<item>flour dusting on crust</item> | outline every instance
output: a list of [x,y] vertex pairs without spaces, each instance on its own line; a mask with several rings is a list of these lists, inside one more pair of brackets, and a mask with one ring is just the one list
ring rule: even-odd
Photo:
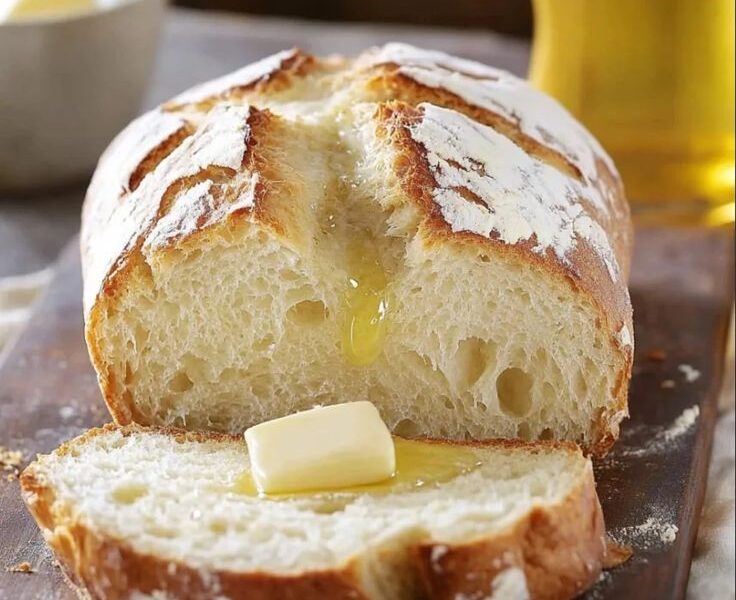
[[[144,178],[139,187],[121,202],[115,203],[107,219],[115,227],[100,227],[91,231],[95,234],[95,252],[90,254],[85,270],[84,303],[86,312],[91,308],[106,279],[113,269],[117,259],[137,244],[142,237],[146,246],[159,246],[165,244],[168,238],[164,235],[172,232],[172,223],[168,222],[146,239],[149,229],[153,227],[159,212],[164,195],[173,184],[184,178],[195,175],[211,167],[219,167],[235,171],[240,168],[245,154],[249,131],[248,124],[251,109],[246,106],[222,105],[211,110],[196,133],[187,138],[148,175]],[[198,215],[190,215],[195,222]],[[179,228],[185,230],[190,226],[185,225]],[[185,194],[186,199],[192,199],[191,195]],[[203,192],[203,188],[198,188],[196,192]]]
[[[550,249],[561,262],[571,266],[568,254],[575,248],[579,239],[585,240],[604,264],[613,282],[619,278],[619,267],[614,253],[602,228],[588,216],[580,199],[585,196],[585,186],[548,164],[531,156],[507,137],[455,111],[424,103],[419,106],[424,116],[409,128],[412,138],[425,148],[428,162],[437,183],[433,198],[453,232],[466,231],[489,237],[493,236],[509,245],[533,240],[533,250],[543,256]],[[470,200],[463,191],[471,193]]]
[[177,105],[199,103],[222,95],[236,88],[250,85],[273,74],[281,69],[284,62],[296,55],[297,50],[291,50],[283,51],[246,66],[236,71],[188,90],[172,99],[170,104]]
[[630,330],[628,326],[624,323],[621,327],[617,333],[617,338],[619,342],[622,347],[631,347],[633,344],[633,337]]
[[[392,43],[375,50],[365,61],[368,66],[389,63],[398,64],[400,73],[424,86],[444,89],[473,105],[497,114],[518,125],[521,131],[542,145],[553,148],[570,160],[589,182],[597,179],[597,160],[604,162],[611,173],[616,173],[613,162],[594,137],[555,100],[531,87],[524,81],[507,72],[471,61],[450,56],[440,52],[423,50],[404,44]],[[608,203],[600,203],[600,208],[606,209]]]
[[492,583],[492,592],[490,596],[490,600],[530,600],[526,577],[524,571],[517,567],[506,569],[497,574]]

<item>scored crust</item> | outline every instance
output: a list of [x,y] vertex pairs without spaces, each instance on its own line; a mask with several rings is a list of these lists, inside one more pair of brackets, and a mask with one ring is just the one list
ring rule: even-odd
[[[40,457],[22,473],[20,480],[24,499],[69,579],[77,586],[82,597],[111,600],[128,598],[133,591],[151,595],[157,591],[167,593],[165,597],[201,599],[220,597],[236,600],[270,600],[274,598],[289,600],[361,600],[369,598],[365,559],[359,552],[345,567],[285,575],[262,572],[213,571],[136,552],[130,544],[98,530],[57,494],[45,475],[44,457]],[[459,544],[438,543],[424,540],[406,548],[410,571],[401,575],[412,580],[419,597],[435,600],[453,600],[457,598],[494,597],[495,583],[510,574],[521,576],[531,600],[563,600],[577,595],[596,582],[605,563],[606,547],[604,521],[596,493],[591,464],[588,460],[584,476],[566,498],[557,505],[535,508],[497,534]],[[153,431],[194,441],[243,440],[237,436],[212,432],[189,432],[173,429],[107,425],[90,431],[59,447],[56,454],[72,453],[96,436],[117,430],[128,436]],[[547,451],[580,452],[574,444],[561,442],[524,443],[511,440],[467,442],[474,446],[523,448]]]
[[[597,418],[595,439],[585,449],[603,455],[618,436],[618,424],[627,414],[626,402],[633,358],[632,312],[626,284],[629,268],[632,232],[628,206],[615,167],[596,141],[563,108],[508,73],[472,62],[398,44],[390,44],[349,61],[341,58],[319,59],[297,50],[285,51],[184,93],[132,123],[103,155],[87,195],[82,223],[82,252],[84,271],[85,336],[106,402],[116,422],[146,421],[137,414],[134,399],[121,396],[115,381],[116,375],[100,348],[100,324],[106,314],[114,312],[117,292],[132,284],[134,270],[146,271],[146,254],[162,254],[195,239],[206,240],[210,230],[223,228],[236,237],[246,228],[262,228],[282,238],[286,246],[301,246],[309,235],[296,212],[274,204],[280,187],[292,185],[297,196],[299,175],[289,171],[279,151],[268,152],[274,140],[288,134],[301,113],[293,108],[302,100],[318,105],[329,120],[349,119],[355,104],[372,106],[369,120],[377,135],[389,140],[394,158],[392,169],[408,199],[422,211],[421,235],[425,244],[442,244],[531,262],[587,299],[598,316],[596,326],[608,335],[612,350],[620,357],[608,407]],[[513,143],[549,171],[566,195],[563,210],[548,198],[543,199],[540,215],[560,224],[555,232],[532,231],[516,239],[504,239],[497,229],[479,232],[451,219],[453,214],[465,214],[473,204],[487,216],[497,210],[491,199],[474,193],[468,185],[446,189],[438,179],[434,149],[415,135],[431,112],[444,111],[466,117],[468,123],[485,127]],[[207,148],[210,163],[178,171],[171,164],[197,163],[197,136],[238,110],[243,122],[220,126],[224,135],[239,147],[235,155],[226,144]],[[461,198],[448,207],[439,203],[451,191]],[[472,177],[472,170],[457,169],[460,177]]]

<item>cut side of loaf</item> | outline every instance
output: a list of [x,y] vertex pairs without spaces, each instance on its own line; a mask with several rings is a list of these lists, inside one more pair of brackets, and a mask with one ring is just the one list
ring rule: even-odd
[[20,477],[25,501],[70,579],[89,597],[109,600],[130,598],[299,600],[364,599],[369,600],[489,598],[504,600],[572,598],[598,579],[605,553],[604,523],[595,490],[590,460],[571,444],[551,443],[491,442],[462,444],[478,458],[475,468],[444,482],[422,487],[410,486],[379,494],[359,493],[267,499],[232,492],[232,483],[249,468],[247,449],[241,438],[214,433],[108,426],[90,431],[30,465]]
[[[613,444],[624,416],[633,351],[632,313],[626,286],[631,246],[631,223],[621,184],[610,159],[591,136],[559,105],[506,72],[438,53],[392,43],[353,60],[316,58],[298,51],[284,52],[188,92],[133,122],[102,156],[85,203],[82,234],[86,337],[106,402],[116,421],[231,432],[317,404],[370,399],[396,434],[458,438],[570,439],[599,454]],[[346,339],[351,335],[353,287],[363,285],[365,265],[372,265],[382,313],[358,315],[362,360],[352,360]]]

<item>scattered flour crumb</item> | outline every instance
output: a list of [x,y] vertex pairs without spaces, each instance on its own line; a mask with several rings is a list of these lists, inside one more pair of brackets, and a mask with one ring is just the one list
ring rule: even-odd
[[668,450],[674,444],[693,427],[699,417],[700,411],[699,405],[693,405],[683,411],[681,415],[677,417],[669,427],[665,429],[661,428],[652,428],[651,434],[643,445],[631,447],[620,447],[614,450],[612,454],[619,457],[635,457],[648,455]]
[[690,429],[698,419],[700,412],[699,405],[696,405],[684,410],[682,414],[673,422],[672,426],[663,432],[663,437],[665,441],[670,441],[679,437]]
[[611,536],[619,542],[624,542],[630,544],[635,548],[641,550],[655,550],[671,544],[676,540],[679,529],[676,525],[655,515],[649,517],[642,523],[638,525],[615,529],[611,532]]
[[29,562],[22,562],[15,565],[6,568],[6,572],[17,573],[23,573],[30,574],[35,572],[32,566]]
[[21,464],[23,456],[21,451],[9,449],[3,446],[0,446],[0,466],[5,470],[11,470]]
[[59,414],[61,418],[65,420],[71,418],[75,413],[75,411],[73,407],[69,406],[64,406],[59,409]]
[[684,375],[686,383],[691,383],[695,381],[700,378],[701,372],[697,369],[688,364],[680,364],[677,369]]

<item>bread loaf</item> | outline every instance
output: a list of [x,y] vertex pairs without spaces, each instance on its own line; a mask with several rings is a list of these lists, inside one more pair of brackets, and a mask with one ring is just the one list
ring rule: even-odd
[[104,396],[115,421],[238,432],[255,423],[323,403],[368,399],[378,406],[385,421],[400,435],[484,439],[494,437],[574,440],[593,452],[604,452],[617,437],[619,422],[625,417],[633,347],[632,311],[626,286],[631,248],[631,222],[621,183],[611,160],[587,131],[558,104],[510,74],[478,63],[398,44],[370,50],[354,60],[317,58],[296,50],[283,52],[185,93],[131,123],[103,154],[86,197],[82,236],[86,339]]
[[351,493],[271,499],[232,493],[231,486],[249,465],[243,436],[109,427],[90,431],[29,466],[20,478],[25,500],[69,578],[80,588],[82,597],[109,600],[127,599],[332,600],[385,600],[487,598],[498,600],[560,600],[574,597],[598,579],[606,549],[603,521],[594,486],[591,464],[573,444],[492,442],[460,446],[436,441],[445,449],[461,447],[472,454],[475,468],[445,482],[382,493]]

